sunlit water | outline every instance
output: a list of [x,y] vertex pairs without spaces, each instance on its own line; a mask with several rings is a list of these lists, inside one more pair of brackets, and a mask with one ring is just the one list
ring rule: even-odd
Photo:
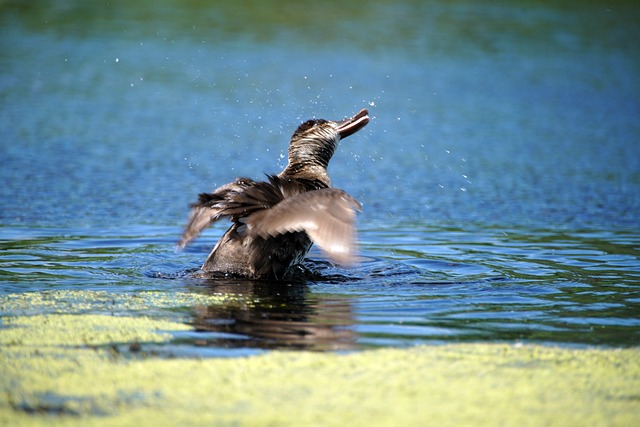
[[[161,350],[177,355],[235,355],[275,348],[342,350],[461,341],[537,342],[570,345],[632,346],[640,343],[640,88],[639,7],[631,5],[611,7],[577,4],[575,8],[505,3],[478,6],[461,2],[369,2],[332,14],[329,8],[295,2],[280,9],[233,6],[184,6],[179,2],[91,7],[84,3],[4,2],[0,7],[0,103],[2,115],[0,150],[0,283],[4,294],[67,289],[104,291],[134,296],[143,291],[236,294],[233,304],[153,311],[155,317],[179,318],[195,327]],[[342,142],[329,168],[334,183],[364,203],[359,220],[360,263],[350,270],[333,267],[314,249],[302,282],[280,284],[231,280],[210,282],[192,277],[228,224],[219,223],[183,252],[174,248],[194,196],[243,175],[256,178],[284,167],[288,138],[300,121],[313,117],[338,119],[368,107],[373,121],[361,132]]]

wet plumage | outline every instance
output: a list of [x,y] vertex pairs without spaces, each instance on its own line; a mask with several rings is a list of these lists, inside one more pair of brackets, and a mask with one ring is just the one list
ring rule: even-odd
[[335,262],[344,265],[352,264],[355,253],[355,210],[361,210],[360,204],[343,190],[332,188],[326,169],[339,141],[363,128],[370,121],[366,109],[352,117],[341,121],[309,120],[300,125],[293,134],[289,147],[287,167],[277,175],[267,175],[267,181],[255,181],[249,178],[239,178],[208,193],[199,194],[198,202],[194,203],[180,243],[182,247],[199,235],[202,230],[221,218],[227,218],[233,223],[213,249],[202,267],[202,271],[212,276],[228,275],[258,279],[285,279],[305,257],[314,242]]

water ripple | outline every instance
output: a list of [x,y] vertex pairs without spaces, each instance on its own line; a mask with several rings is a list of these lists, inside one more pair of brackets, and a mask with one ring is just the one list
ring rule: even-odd
[[143,227],[127,230],[92,232],[68,229],[0,229],[0,275],[3,293],[64,289],[101,290],[116,294],[147,291],[212,293],[236,296],[230,305],[188,308],[186,314],[195,328],[194,333],[177,336],[172,351],[187,352],[218,349],[298,348],[344,350],[383,346],[403,346],[426,342],[508,340],[590,345],[636,345],[640,341],[638,313],[640,293],[637,277],[640,266],[639,239],[628,233],[597,232],[573,234],[497,232],[491,230],[467,232],[435,228],[423,231],[396,229],[388,245],[380,243],[390,236],[388,232],[363,231],[362,257],[357,268],[344,269],[332,266],[315,249],[306,267],[308,275],[302,283],[274,284],[233,280],[211,281],[194,278],[193,274],[215,240],[206,238],[194,250],[176,251],[173,244],[179,229]]

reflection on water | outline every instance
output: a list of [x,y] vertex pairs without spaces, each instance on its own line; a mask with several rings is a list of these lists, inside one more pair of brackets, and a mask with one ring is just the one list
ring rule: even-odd
[[[640,7],[633,1],[602,6],[599,2],[482,2],[455,1],[279,2],[277,7],[262,1],[221,2],[141,1],[137,2],[0,1],[0,184],[0,294],[63,289],[98,290],[131,297],[142,291],[232,294],[237,297],[220,305],[161,308],[147,314],[193,323],[194,331],[176,334],[176,341],[156,351],[199,356],[244,354],[276,348],[343,350],[457,341],[525,341],[574,345],[634,346],[640,342],[640,143],[640,52],[637,38]],[[332,267],[313,251],[308,280],[288,285],[230,281],[213,283],[191,277],[228,224],[217,225],[186,251],[174,250],[192,196],[242,175],[254,178],[283,169],[289,135],[302,120],[313,117],[339,117],[367,107],[373,119],[357,139],[341,142],[330,167],[332,182],[361,201],[365,210],[358,218],[363,261],[350,271]]]
[[204,306],[194,307],[194,318],[193,323],[197,334],[193,342],[196,346],[231,347],[249,348],[254,347],[271,349],[280,348],[315,350],[349,350],[355,348],[356,336],[352,327],[355,322],[354,315],[349,300],[344,298],[320,298],[309,294],[308,286],[303,283],[288,284],[264,282],[238,281],[212,281],[205,284],[207,292],[241,296],[244,303],[238,303],[238,299],[223,305]]

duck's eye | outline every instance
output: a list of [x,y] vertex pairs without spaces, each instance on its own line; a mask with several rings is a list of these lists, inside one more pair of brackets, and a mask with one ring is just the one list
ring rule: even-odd
[[327,123],[327,120],[321,119],[311,119],[313,120],[308,120],[301,124],[297,129],[294,134],[295,135],[304,133],[316,126],[322,124]]

